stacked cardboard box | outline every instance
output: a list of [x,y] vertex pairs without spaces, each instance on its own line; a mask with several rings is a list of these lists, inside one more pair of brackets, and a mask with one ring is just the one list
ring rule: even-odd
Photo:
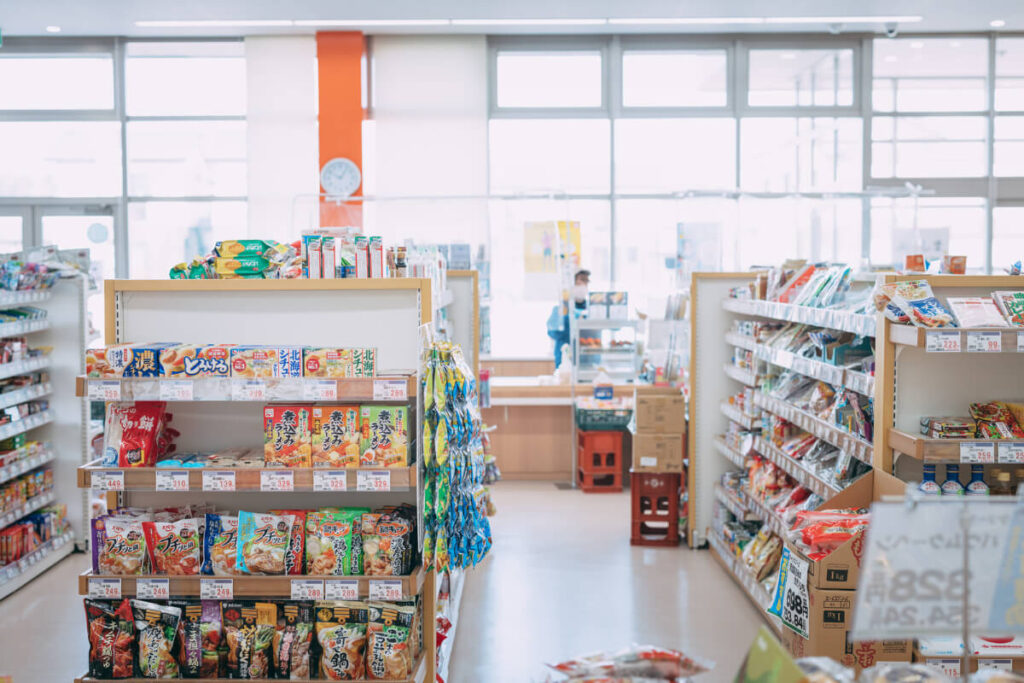
[[645,395],[639,389],[635,395],[634,408],[635,423],[632,448],[632,471],[637,472],[683,472],[686,426],[684,397],[680,394],[660,395]]

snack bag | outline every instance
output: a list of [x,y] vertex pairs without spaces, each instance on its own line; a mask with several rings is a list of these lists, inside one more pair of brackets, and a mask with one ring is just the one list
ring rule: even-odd
[[358,405],[319,405],[312,407],[311,413],[312,449],[312,467],[358,467],[360,460],[360,410]]
[[304,575],[305,543],[305,534],[307,511],[303,510],[270,510],[270,514],[281,515],[290,515],[293,519],[288,550],[286,556],[286,568],[285,573],[289,575]]
[[224,643],[221,619],[221,604],[217,601],[206,600],[201,602],[202,608],[200,627],[201,641],[201,678],[216,678],[221,677],[222,646]]
[[180,608],[182,615],[178,630],[176,647],[180,674],[181,678],[199,678],[202,670],[202,639],[201,626],[203,611],[203,604],[198,601],[178,600],[168,600],[168,606]]
[[122,518],[106,517],[92,520],[92,535],[93,571],[99,574],[118,575],[139,575],[144,573],[147,553],[143,522]]
[[279,606],[277,623],[273,643],[273,666],[275,678],[287,680],[303,680],[311,678],[310,659],[310,651],[314,623],[313,616],[313,605],[309,603],[300,603],[288,602]]
[[89,676],[99,679],[125,679],[134,676],[135,626],[130,603],[128,599],[115,602],[86,599],[84,602],[86,615],[89,644]]
[[989,439],[1024,439],[1024,430],[1018,424],[1011,410],[1001,402],[982,403],[971,403],[970,408],[971,415],[977,422],[977,432],[978,438]]
[[256,256],[261,257],[274,250],[278,243],[272,240],[242,239],[244,240],[225,240],[217,242],[214,249],[216,256],[224,258],[232,258]]
[[137,655],[136,667],[139,677],[165,679],[178,677],[178,664],[172,653],[182,611],[178,607],[166,606],[140,600],[132,600],[131,604],[137,632]]
[[277,622],[277,605],[272,603],[256,603],[246,602],[223,602],[223,619],[224,633],[227,651],[227,670],[228,678],[241,679],[264,679],[272,676],[272,648]]
[[291,468],[311,466],[312,437],[310,431],[310,419],[311,407],[307,405],[269,405],[264,408],[264,462],[269,467],[282,467]]
[[152,466],[156,462],[158,449],[157,438],[163,426],[166,402],[158,401],[135,401],[137,402],[108,403],[104,439],[103,465],[114,467],[135,467]]
[[1024,292],[1014,291],[995,291],[991,296],[1010,325],[1016,327],[1024,327]]
[[294,518],[289,515],[280,516],[242,511],[239,515],[239,523],[236,566],[241,572],[251,574],[284,574],[286,569],[286,558],[291,536],[291,528]]
[[392,513],[386,514],[371,513],[362,515],[362,532],[364,571],[366,575],[379,576],[402,575],[408,573],[408,564],[414,539],[412,529],[408,520],[398,514]]
[[406,406],[375,406],[363,405],[360,410],[361,430],[361,465],[369,467],[405,467],[409,465],[408,452],[408,415]]
[[236,569],[237,553],[238,517],[226,515],[208,513],[205,517],[204,546],[202,573],[206,575],[231,576],[242,574]]
[[369,620],[367,627],[366,664],[366,678],[370,680],[401,680],[410,677],[412,673],[412,648],[411,639],[414,608],[379,602],[368,602]]
[[362,602],[318,602],[316,606],[316,634],[321,656],[322,677],[328,680],[351,680],[363,678],[366,668],[364,663],[366,654],[368,611]]
[[197,519],[185,519],[177,522],[143,522],[142,524],[152,569],[155,574],[178,575],[199,575],[201,560],[199,524]]
[[310,512],[306,524],[306,556],[308,573],[312,575],[327,575],[334,576],[362,574],[362,547],[361,524],[362,510]]
[[196,377],[230,377],[231,373],[230,360],[230,349],[232,345],[188,345],[182,344],[162,350],[160,358],[164,376],[181,378]]

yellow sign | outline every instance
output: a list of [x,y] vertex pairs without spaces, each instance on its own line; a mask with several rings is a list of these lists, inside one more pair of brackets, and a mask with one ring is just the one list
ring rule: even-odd
[[581,251],[581,234],[579,222],[553,221],[527,222],[524,227],[524,271],[528,274],[553,274],[557,272],[559,251],[564,255],[568,264],[574,267],[579,266]]

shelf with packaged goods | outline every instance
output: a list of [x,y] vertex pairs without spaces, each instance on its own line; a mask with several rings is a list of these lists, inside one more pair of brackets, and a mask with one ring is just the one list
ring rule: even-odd
[[735,332],[730,332],[725,334],[725,340],[727,344],[750,351],[756,351],[761,345],[752,336],[740,334]]
[[725,364],[723,368],[724,374],[734,380],[745,385],[754,387],[759,386],[763,378],[751,370],[739,367],[732,364]]
[[635,356],[637,352],[635,348],[629,348],[625,347],[619,348],[612,348],[590,347],[580,345],[580,350],[581,354],[593,355],[626,356]]
[[844,384],[847,388],[866,396],[873,397],[875,392],[875,376],[863,372],[851,370],[845,370]]
[[[1024,330],[1017,328],[943,328],[927,329],[909,325],[897,324],[887,321],[889,340],[896,345],[922,348],[928,351],[945,352],[994,352],[1013,353],[1024,352]],[[999,349],[991,347],[998,335]]]
[[762,438],[758,438],[755,442],[755,450],[765,458],[779,467],[796,480],[801,485],[826,500],[838,493],[840,489],[834,485],[822,479],[806,468],[798,461],[787,455],[773,444]]
[[849,452],[854,457],[871,465],[873,444],[850,433],[812,414],[784,401],[758,391],[755,395],[755,405],[792,423],[823,440],[842,450]]
[[44,397],[50,394],[52,390],[51,382],[44,382],[29,385],[17,390],[5,393],[0,393],[0,410],[22,403]]
[[778,514],[766,504],[761,501],[744,489],[740,489],[741,499],[747,507],[766,525],[769,530],[780,536],[784,536],[786,529],[786,525]]
[[410,374],[396,374],[365,378],[324,379],[320,378],[235,378],[199,377],[188,379],[173,377],[133,378],[96,378],[80,376],[76,378],[76,395],[94,400],[229,401],[343,401],[366,402],[406,402],[416,395],[415,376]]
[[44,410],[0,426],[0,441],[15,436],[16,436],[46,424],[52,421],[53,417],[49,410]]
[[[410,678],[393,681],[391,683],[423,683],[426,677],[427,660],[426,655],[422,654],[413,668],[416,673]],[[101,683],[107,679],[99,679],[88,676],[83,676],[75,679],[75,683]],[[117,679],[123,683],[151,683],[152,678],[128,678],[126,679]],[[195,683],[217,683],[227,679],[219,678],[201,678],[197,679],[190,679]],[[315,683],[326,680],[322,678],[310,679],[298,679],[292,678],[292,682],[305,683]],[[252,683],[274,683],[273,679],[248,679]],[[353,683],[367,683],[369,679],[353,679]]]
[[770,318],[783,321],[802,323],[851,333],[863,336],[875,337],[876,332],[876,316],[861,314],[841,310],[817,308],[771,301],[741,299],[724,299],[722,304],[725,309],[733,313]]
[[64,558],[74,550],[73,534],[69,531],[61,535],[43,543],[40,547],[23,557],[0,568],[0,599],[5,597],[41,574]]
[[47,450],[28,457],[22,458],[0,468],[0,485],[31,470],[53,461],[56,456],[52,450]]
[[749,598],[759,609],[764,618],[777,635],[782,633],[782,625],[780,620],[766,611],[770,603],[771,596],[743,565],[740,559],[726,548],[713,532],[709,536],[709,547],[711,548],[713,557],[723,566],[738,585],[742,588]]
[[28,290],[18,291],[0,290],[0,310],[29,305],[49,300],[52,295],[52,291],[43,289],[45,290]]
[[22,505],[1,515],[0,516],[0,528],[6,527],[26,516],[52,503],[56,498],[55,492],[51,490],[33,497],[29,499]]
[[639,321],[627,319],[623,320],[607,319],[597,319],[581,318],[575,322],[579,330],[610,329],[618,329],[630,327],[636,327]]
[[1024,439],[933,439],[891,428],[888,432],[888,444],[894,451],[927,463],[938,464],[942,463],[949,464],[967,463],[978,464],[1024,464]]
[[742,501],[737,499],[732,496],[720,485],[716,485],[715,490],[715,495],[717,500],[738,519],[742,521],[759,519],[745,507]]
[[50,364],[50,358],[45,355],[36,357],[0,364],[0,380],[15,376],[27,374],[48,368]]
[[714,438],[714,444],[719,453],[737,467],[743,469],[746,456],[739,451],[730,447],[726,442],[723,436],[719,435]]
[[17,336],[42,331],[50,328],[50,321],[45,318],[37,319],[0,323],[0,337]]
[[78,576],[78,595],[89,596],[89,583],[91,579],[107,581],[113,579],[119,580],[121,597],[136,597],[139,579],[167,579],[170,597],[200,597],[203,580],[231,580],[233,599],[288,597],[292,596],[292,581],[321,581],[358,582],[359,598],[370,598],[370,583],[375,582],[401,582],[402,597],[406,598],[418,595],[422,590],[426,573],[422,567],[416,567],[411,574],[404,576],[376,576],[294,575],[253,575],[223,576],[201,575],[184,576],[176,575],[99,575],[87,570]]
[[844,386],[865,395],[873,396],[874,380],[873,376],[834,365],[812,358],[801,356],[784,349],[780,349],[764,344],[758,343],[751,338],[734,333],[728,333],[725,338],[728,343],[753,352],[756,358],[785,369],[838,386]]
[[757,428],[760,421],[758,417],[746,413],[742,411],[737,407],[723,400],[720,404],[721,413],[729,419],[741,425],[746,429],[751,430]]
[[[297,468],[293,469],[248,467],[237,468],[212,466],[199,468],[151,467],[120,468],[102,466],[98,460],[78,467],[78,488],[96,488],[109,490],[184,492],[188,491],[233,492],[230,488],[220,488],[210,479],[208,484],[204,484],[204,473],[218,473],[218,478],[228,472],[235,492],[249,491],[286,492],[273,477],[265,477],[263,473],[275,475],[291,474],[292,492],[306,493],[315,491],[365,493],[382,493],[413,490],[417,487],[418,469],[417,465],[392,468]],[[188,487],[172,488],[173,475],[187,474]],[[345,486],[328,481],[341,472],[345,473]],[[158,478],[162,479],[161,488],[157,488]],[[326,476],[319,478],[315,474],[323,472]],[[102,476],[94,480],[94,475]]]

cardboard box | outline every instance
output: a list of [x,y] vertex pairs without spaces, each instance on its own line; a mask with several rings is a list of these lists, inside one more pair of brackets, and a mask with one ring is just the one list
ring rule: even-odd
[[887,640],[854,642],[849,639],[857,591],[809,588],[809,611],[808,630],[810,638],[806,639],[787,628],[783,629],[782,642],[795,658],[810,656],[827,656],[846,666],[855,668],[858,672],[879,662],[910,662],[913,654],[912,640]]
[[671,396],[635,396],[635,412],[636,432],[643,433],[674,434],[686,434],[686,410],[685,401],[682,395]]
[[635,433],[632,439],[633,452],[632,469],[639,472],[683,472],[683,457],[684,439],[681,434],[665,434]]
[[267,467],[307,468],[311,466],[312,437],[311,432],[311,405],[302,404],[296,405],[281,405],[275,404],[264,407],[264,462]]
[[358,467],[360,459],[360,407],[356,405],[317,405],[312,408],[312,467]]
[[[792,552],[809,563],[808,584],[812,588],[856,590],[858,584],[860,568],[864,550],[864,532],[857,534],[821,560],[810,560],[795,546],[788,544]],[[880,500],[884,496],[903,495],[906,484],[900,480],[879,470],[875,469],[862,477],[818,508],[819,511],[837,509],[866,508],[874,501]]]
[[406,467],[410,464],[408,450],[409,439],[408,430],[408,415],[407,408],[403,406],[382,406],[362,405],[360,409],[361,431],[361,453],[360,465],[366,467]]

